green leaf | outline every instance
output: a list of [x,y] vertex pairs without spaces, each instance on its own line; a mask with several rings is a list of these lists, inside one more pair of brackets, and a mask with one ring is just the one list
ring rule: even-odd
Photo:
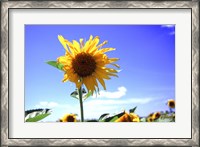
[[91,96],[92,94],[92,92],[90,90],[88,93],[83,96],[83,100],[85,100]]
[[108,113],[104,113],[106,114],[102,114],[99,118],[98,120],[101,121],[104,119],[106,119],[104,118],[110,114]]
[[78,92],[77,88],[75,91],[70,94],[70,96],[74,98],[79,99]]
[[124,111],[120,113],[115,115],[105,121],[113,122],[125,114],[125,111]]
[[158,119],[154,121],[156,122],[172,122],[172,119],[168,118],[163,118],[165,119]]
[[52,66],[57,68],[58,69],[63,71],[63,67],[64,65],[60,63],[59,63],[56,61],[50,61],[46,62],[46,63]]
[[[87,93],[84,88],[82,88],[82,92],[83,96],[82,95],[83,100],[85,100],[91,96],[92,94],[92,92],[90,91]],[[75,91],[70,94],[70,96],[74,98],[79,99],[78,90],[77,88]]]
[[49,115],[51,114],[51,109],[32,109],[34,110],[29,110],[25,111],[25,121],[28,122],[35,122],[39,121],[43,119]]
[[137,107],[137,106],[129,110],[130,113],[134,113]]
[[163,114],[160,116],[161,117],[154,121],[159,122],[175,122],[175,117],[174,119],[173,115],[165,114]]
[[124,115],[126,113],[124,111],[122,112],[109,117],[103,117],[105,118],[100,121],[107,122],[113,122],[117,119]]
[[120,117],[116,116],[112,118],[109,122],[115,122],[115,120],[116,120]]
[[51,114],[46,113],[48,114],[41,114],[36,116],[32,118],[29,118],[25,121],[28,122],[36,122],[41,120],[50,115]]
[[145,117],[141,118],[140,117],[140,122],[146,122],[147,121]]

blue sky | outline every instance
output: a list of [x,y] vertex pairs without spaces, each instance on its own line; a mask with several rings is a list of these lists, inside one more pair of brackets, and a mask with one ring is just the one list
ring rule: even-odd
[[123,110],[129,111],[133,107],[137,106],[135,113],[141,116],[145,116],[152,112],[169,110],[166,104],[168,99],[175,99],[175,25],[26,25],[25,28],[25,110],[40,108],[51,108],[53,112],[50,116],[46,117],[43,121],[55,121],[62,117],[66,113],[77,113],[80,119],[79,101],[69,96],[75,89],[75,84],[70,82],[63,83],[62,81],[64,73],[56,69],[45,63],[46,61],[55,60],[60,56],[64,55],[65,51],[56,36],[61,35],[70,41],[82,38],[88,40],[90,35],[96,36],[100,36],[100,43],[108,39],[108,43],[103,47],[113,47],[117,50],[107,53],[108,57],[116,57],[121,59],[116,63],[120,65],[122,71],[118,74],[119,78],[113,77],[109,80],[105,80],[107,89],[105,92],[100,85],[100,96],[96,97],[92,97],[84,101],[84,112],[85,118],[99,118],[100,115],[104,113],[117,113]]

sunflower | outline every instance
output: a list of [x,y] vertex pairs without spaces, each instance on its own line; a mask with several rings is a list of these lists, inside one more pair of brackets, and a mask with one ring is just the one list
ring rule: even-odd
[[132,122],[131,118],[128,113],[125,112],[124,115],[123,115],[119,118],[116,120],[114,121],[117,122]]
[[171,100],[168,100],[167,104],[169,107],[170,108],[175,108],[175,101],[173,99],[169,99]]
[[140,122],[140,119],[138,115],[134,113],[130,113],[129,115],[131,118],[132,122]]
[[150,113],[148,116],[148,117],[152,117],[154,113]]
[[158,119],[161,115],[160,112],[155,112],[152,116],[153,121],[154,120]]
[[76,122],[77,121],[76,118],[76,114],[65,114],[60,120],[60,122]]
[[107,65],[112,65],[118,68],[119,68],[119,65],[113,63],[119,60],[118,58],[110,58],[105,54],[106,52],[115,50],[115,48],[100,48],[103,46],[108,42],[106,41],[105,41],[101,44],[99,44],[99,40],[100,40],[98,36],[94,37],[91,35],[89,39],[85,44],[82,38],[79,42],[78,42],[74,40],[71,42],[59,35],[58,38],[61,44],[62,44],[66,51],[65,55],[57,58],[57,62],[62,64],[63,65],[64,75],[63,82],[70,81],[76,84],[76,87],[79,88],[84,84],[86,86],[87,90],[92,92],[92,93],[97,90],[99,90],[98,82],[103,86],[104,90],[106,90],[106,86],[104,80],[106,79],[110,79],[110,76],[114,76],[118,77],[117,74],[117,70],[116,70],[112,68],[108,68]]
[[147,122],[153,122],[153,118],[152,117],[148,117],[147,120]]

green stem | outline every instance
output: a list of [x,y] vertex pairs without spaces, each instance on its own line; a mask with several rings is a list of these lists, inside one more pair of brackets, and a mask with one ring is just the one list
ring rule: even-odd
[[84,122],[84,116],[83,107],[82,94],[82,85],[78,90],[79,99],[80,103],[80,107],[81,117],[81,122]]

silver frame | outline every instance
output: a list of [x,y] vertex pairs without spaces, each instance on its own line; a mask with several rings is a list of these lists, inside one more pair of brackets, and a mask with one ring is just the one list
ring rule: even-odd
[[[167,145],[186,146],[199,146],[199,82],[198,84],[199,76],[199,14],[199,1],[164,1],[160,2],[146,1],[117,1],[85,1],[81,2],[71,1],[14,1],[2,1],[1,4],[1,68],[1,81],[2,79],[1,88],[1,146],[11,146],[9,145],[22,146],[26,145],[35,146],[55,146],[53,145],[61,146],[65,145],[69,146],[74,145],[95,146],[99,145],[108,146],[136,146],[140,145],[145,146],[162,145],[169,146]],[[184,8],[191,9],[192,15],[192,121],[192,138],[190,139],[177,138],[169,139],[164,138],[162,139],[115,139],[117,138],[109,139],[50,139],[12,139],[8,137],[8,30],[8,14],[9,8]]]

